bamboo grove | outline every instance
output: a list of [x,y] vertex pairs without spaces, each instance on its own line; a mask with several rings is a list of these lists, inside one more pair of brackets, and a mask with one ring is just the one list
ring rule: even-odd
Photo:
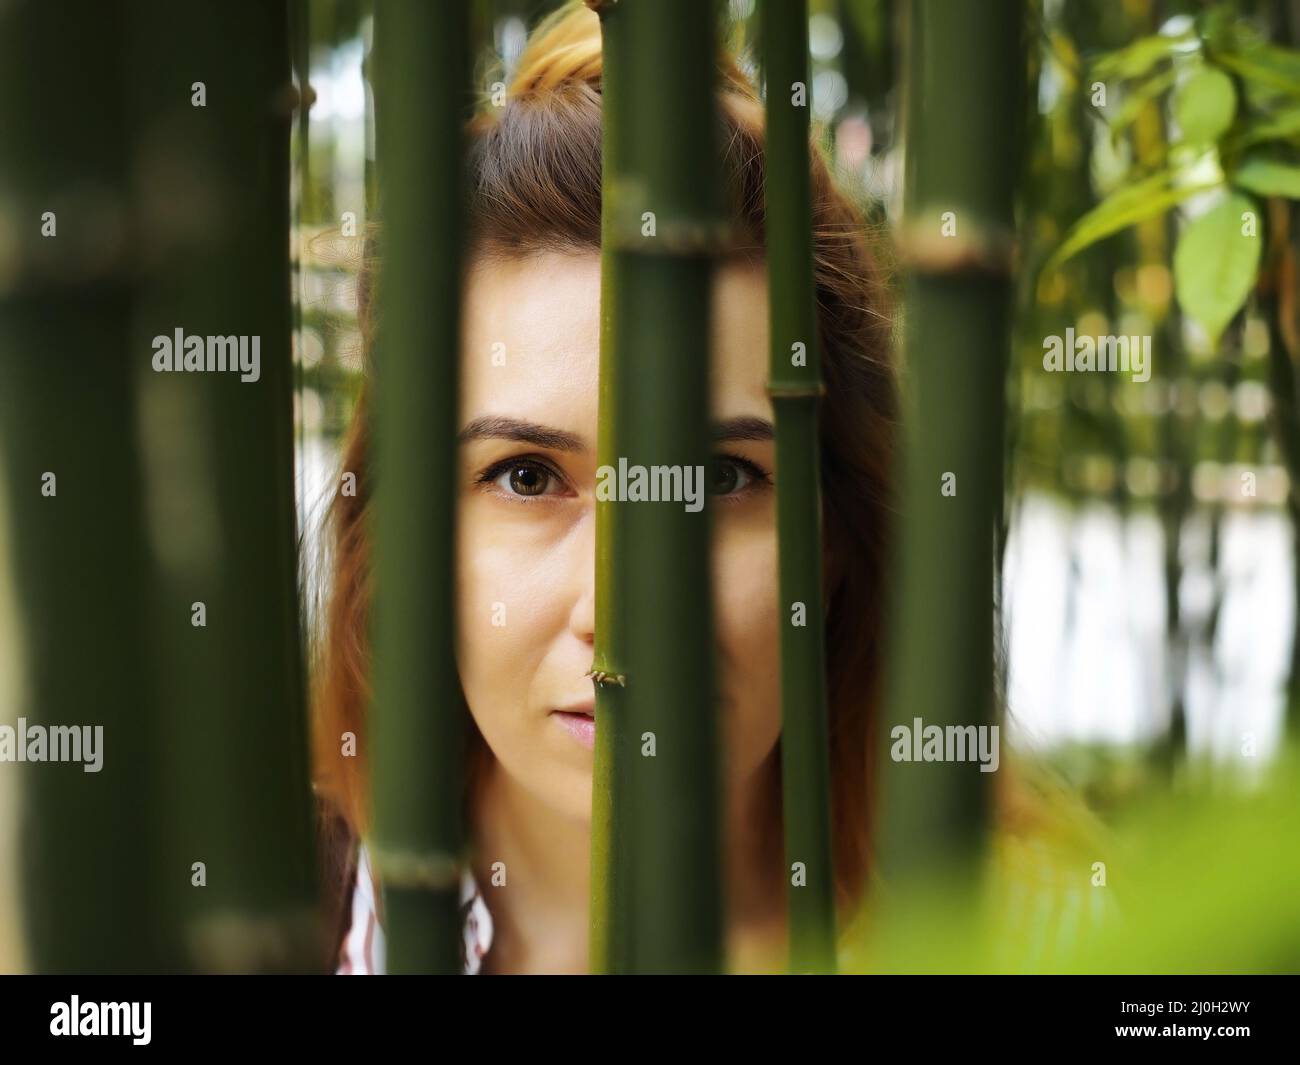
[[[373,414],[373,691],[367,694],[374,858],[392,973],[460,972],[467,709],[457,672],[456,579],[463,293],[467,251],[466,124],[488,90],[477,61],[493,11],[528,21],[550,2],[237,0],[221,5],[85,5],[74,20],[41,0],[0,4],[0,224],[0,305],[0,509],[25,633],[14,669],[30,723],[98,721],[112,752],[100,774],[65,765],[23,775],[22,876],[33,971],[317,972],[325,969],[308,741],[308,677],[293,438],[304,370],[301,214],[320,210],[309,164],[310,42],[367,19],[375,144],[359,186],[378,225]],[[1018,433],[1033,434],[1033,414],[1018,411],[1016,352],[1041,323],[1030,310],[1047,253],[1027,265],[1022,192],[1030,172],[1032,20],[1020,0],[758,0],[744,21],[764,104],[768,380],[775,435],[783,863],[789,973],[859,972],[906,956],[875,934],[941,912],[960,935],[977,925],[995,818],[992,779],[961,763],[899,764],[889,756],[891,727],[1003,725],[998,603]],[[711,552],[715,514],[604,498],[595,504],[594,759],[591,800],[589,970],[600,974],[728,972],[724,764]],[[709,467],[714,283],[730,240],[717,93],[728,8],[701,0],[584,0],[600,20],[602,133],[598,465]],[[827,662],[823,357],[810,166],[827,148],[813,110],[816,19],[835,11],[851,88],[882,111],[898,66],[904,170],[895,245],[900,275],[901,453],[885,609],[885,681],[860,805],[872,831],[869,888],[848,923],[837,909]],[[1289,307],[1298,227],[1286,178],[1242,166],[1224,184],[1261,198],[1273,220],[1264,268],[1247,279],[1270,314],[1272,383],[1286,467],[1300,468]],[[240,374],[150,373],[150,344],[175,336],[177,369],[185,336],[260,338],[260,363]],[[1078,223],[1053,268],[1129,223],[1087,210],[1085,158],[1065,204]],[[1166,500],[1171,640],[1179,624],[1179,541],[1192,489]],[[1206,32],[1198,46],[1235,77],[1251,55]],[[1139,153],[1159,154],[1160,130],[1134,111]],[[1224,321],[1225,346],[1240,345],[1246,327]],[[1171,414],[1165,446],[1183,447]]]

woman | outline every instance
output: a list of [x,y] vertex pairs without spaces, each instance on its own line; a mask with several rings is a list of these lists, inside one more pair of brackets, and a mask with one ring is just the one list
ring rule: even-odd
[[[601,167],[599,19],[584,7],[571,5],[539,25],[521,58],[505,105],[479,117],[471,129],[472,237],[465,288],[462,372],[458,668],[470,713],[471,761],[466,799],[472,870],[464,879],[467,972],[582,972],[587,966],[592,681]],[[750,83],[730,57],[722,59],[720,97],[736,240],[716,271],[712,416],[733,431],[718,443],[712,467],[716,633],[725,743],[727,947],[737,970],[777,970],[783,961],[786,875],[782,848],[774,445],[769,432],[767,298],[763,245],[762,104]],[[815,154],[813,172],[815,277],[826,395],[821,414],[834,854],[840,915],[846,916],[863,886],[867,860],[866,754],[876,701],[882,568],[895,403],[885,291],[860,216]],[[316,790],[340,813],[331,851],[341,905],[339,972],[382,970],[382,934],[364,847],[353,846],[368,830],[365,746],[368,490],[333,499],[334,577],[317,701]],[[363,397],[346,448],[343,468],[363,480],[370,434]],[[340,735],[361,737],[357,758],[340,757]],[[507,869],[506,886],[491,886],[493,868]],[[363,277],[363,325],[370,290]]]

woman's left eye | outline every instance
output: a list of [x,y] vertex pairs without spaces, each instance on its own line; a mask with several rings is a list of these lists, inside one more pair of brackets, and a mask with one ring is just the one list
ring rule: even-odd
[[737,457],[720,455],[713,458],[709,473],[711,493],[722,496],[736,495],[750,487],[757,481],[767,482],[766,475],[757,467],[746,460]]
[[561,485],[561,479],[545,465],[535,460],[513,459],[493,466],[483,473],[479,480],[480,484],[493,484],[504,494],[516,499],[525,499],[555,493],[549,489],[558,489]]

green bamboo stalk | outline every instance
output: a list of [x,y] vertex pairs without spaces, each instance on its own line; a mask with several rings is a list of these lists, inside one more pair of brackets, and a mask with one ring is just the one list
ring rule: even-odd
[[[0,439],[10,556],[1,563],[14,582],[17,626],[24,648],[20,671],[19,702],[0,724],[101,726],[103,765],[95,774],[75,764],[0,764],[0,772],[18,773],[28,817],[23,843],[23,906],[30,964],[38,972],[137,972],[157,964],[155,834],[147,814],[153,795],[149,741],[160,712],[149,669],[146,630],[153,574],[148,554],[133,369],[143,356],[131,346],[130,323],[135,292],[128,246],[118,243],[86,261],[97,242],[87,232],[106,221],[125,220],[129,199],[128,29],[117,12],[90,6],[75,18],[35,0],[0,8],[0,118],[6,146],[0,158],[0,200],[16,242],[7,244],[0,292]],[[41,236],[45,211],[54,211],[55,236]]]
[[[1300,540],[1300,390],[1297,385],[1295,366],[1300,350],[1292,350],[1294,330],[1300,328],[1297,296],[1283,290],[1287,277],[1294,278],[1300,270],[1300,231],[1292,231],[1297,225],[1296,214],[1286,200],[1275,198],[1269,201],[1269,242],[1267,266],[1261,290],[1260,308],[1267,324],[1269,335],[1268,381],[1272,403],[1270,418],[1272,433],[1290,480],[1285,509]],[[1300,738],[1300,617],[1299,613],[1293,632],[1284,692],[1284,734],[1290,739]],[[1298,554],[1293,577],[1293,590],[1297,611],[1300,611],[1300,558]],[[1294,319],[1288,326],[1288,314]]]
[[[303,326],[305,221],[313,219],[311,186],[309,111],[316,95],[310,85],[310,54],[311,32],[308,0],[291,0],[290,13],[292,36],[292,69],[299,105],[295,116],[291,182],[291,223],[294,235],[291,268],[292,273],[293,335],[297,356],[294,362],[294,388],[300,412],[297,428],[296,447],[299,454],[304,454],[306,445],[306,418],[301,416],[304,393],[304,368],[303,347],[305,336]],[[306,478],[302,478],[298,488],[297,513],[301,516],[307,513]]]
[[[288,243],[288,133],[293,105],[285,5],[206,8],[140,3],[108,20],[34,22],[20,9],[19,47],[30,93],[66,61],[67,114],[44,112],[37,127],[58,130],[58,148],[30,142],[33,180],[22,192],[67,203],[58,238],[29,264],[36,268],[10,319],[19,340],[3,350],[22,354],[12,395],[24,408],[14,425],[45,408],[38,456],[16,435],[20,493],[38,459],[60,463],[62,508],[32,517],[49,524],[17,550],[57,561],[28,623],[40,636],[33,698],[41,713],[73,723],[88,716],[104,723],[104,775],[37,776],[38,837],[33,849],[36,958],[40,968],[308,970],[319,966],[301,650],[298,635],[293,491]],[[156,337],[171,341],[178,329],[188,336],[244,337],[260,354],[250,381],[228,371],[176,374],[155,369]],[[67,912],[96,917],[99,927],[68,924]],[[194,205],[181,217],[158,209],[168,201]],[[62,936],[41,927],[49,913],[58,913]],[[74,262],[99,247],[92,270]],[[206,104],[196,105],[195,80],[205,82]],[[104,91],[86,96],[86,76]],[[126,846],[139,861],[121,861]]]
[[[376,59],[375,42],[376,32],[375,27],[378,21],[376,0],[360,0],[358,25],[362,36],[364,51],[361,68],[363,79],[371,90],[366,96],[364,109],[367,147],[363,164],[363,184],[365,216],[367,220],[375,218],[379,193],[377,183],[377,162],[369,147],[373,132],[376,156],[378,151],[377,144],[377,126],[375,113],[377,93],[375,66]],[[369,41],[364,40],[367,20],[370,24],[371,36]]]
[[[813,267],[809,123],[810,100],[807,0],[767,0],[764,10],[767,130],[765,200],[769,280],[770,355],[769,388],[775,416],[777,512],[781,633],[782,757],[785,849],[791,880],[789,891],[789,965],[794,972],[835,971],[835,902],[830,799],[829,735],[825,665],[818,407],[824,388],[821,378]],[[803,866],[803,880],[792,875],[796,865]]]
[[[709,340],[712,261],[724,233],[716,118],[713,6],[690,0],[620,0],[618,16],[630,47],[606,58],[627,63],[626,91],[615,94],[608,119],[626,130],[627,167],[604,186],[612,216],[605,237],[628,256],[620,268],[613,322],[617,429],[629,465],[710,469]],[[625,565],[614,575],[621,580],[626,686],[622,699],[627,731],[619,730],[613,759],[618,801],[629,806],[629,861],[632,869],[632,968],[639,972],[716,971],[722,966],[718,713],[714,689],[709,507],[690,513],[683,502],[618,502]]]
[[[1014,0],[993,0],[981,4],[918,0],[910,6],[906,85],[904,217],[901,242],[906,271],[906,389],[899,574],[894,593],[887,726],[882,732],[885,773],[879,854],[882,876],[897,882],[927,873],[937,882],[960,888],[975,876],[989,824],[992,776],[971,762],[892,762],[890,728],[922,718],[924,725],[989,726],[997,721],[993,697],[993,532],[1001,506],[1001,450],[1011,294],[1012,198],[1017,162],[1024,62],[1020,42],[1020,5]],[[955,496],[940,493],[945,473],[955,474]],[[943,236],[944,212],[951,212],[956,234]]]
[[463,222],[463,129],[470,112],[468,2],[383,5],[376,11],[375,80],[380,202],[385,223],[378,297],[376,442],[373,760],[374,855],[383,890],[389,939],[389,972],[459,972],[458,894],[462,860],[463,702],[455,660],[454,558]]
[[[143,209],[141,240],[151,280],[139,303],[133,345],[140,369],[151,544],[163,563],[154,634],[165,719],[160,734],[160,772],[171,824],[164,881],[183,934],[176,939],[176,965],[200,971],[307,971],[320,969],[303,661],[299,627],[293,453],[290,269],[290,136],[297,99],[291,76],[288,4],[244,3],[214,7],[145,3],[132,6],[137,167],[162,187],[152,198],[195,204],[182,223]],[[247,337],[260,345],[257,372],[161,373],[150,370],[150,340],[178,329],[190,335]],[[205,862],[206,886],[195,885],[194,861]],[[195,81],[204,82],[203,106],[196,106]],[[195,602],[204,603],[203,625],[196,624]]]
[[[1282,286],[1300,276],[1300,214],[1286,201],[1275,197],[1269,203],[1269,230],[1268,281],[1263,287],[1261,304],[1269,329],[1269,385],[1273,403],[1272,428],[1290,482],[1286,506],[1297,540],[1300,544],[1300,394],[1297,390],[1295,365],[1300,361],[1300,347],[1294,339],[1300,330],[1300,299],[1293,290],[1285,291]],[[1300,742],[1300,550],[1293,564],[1293,598],[1296,610],[1284,696],[1284,735],[1293,742]],[[1272,9],[1278,42],[1290,48],[1300,46],[1300,0],[1273,0]]]
[[[625,675],[625,623],[618,612],[623,596],[620,569],[624,549],[620,519],[622,508],[614,501],[596,502],[596,617],[592,673],[595,684],[596,740],[593,771],[591,852],[590,968],[593,973],[620,973],[629,971],[632,909],[626,840],[629,803],[618,801],[614,751],[632,743],[625,727],[624,689],[619,679]],[[602,22],[602,182],[606,191],[602,198],[601,332],[597,465],[617,466],[618,455],[627,454],[621,437],[626,417],[618,407],[620,392],[615,385],[619,360],[616,301],[623,288],[623,268],[629,254],[612,239],[614,197],[609,192],[628,165],[624,117],[629,60],[625,21],[619,4],[589,0]]]

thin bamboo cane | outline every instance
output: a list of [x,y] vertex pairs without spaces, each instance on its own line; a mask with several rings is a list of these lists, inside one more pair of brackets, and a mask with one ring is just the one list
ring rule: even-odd
[[[1300,358],[1300,298],[1296,293],[1300,270],[1300,213],[1288,202],[1276,198],[1269,203],[1269,277],[1261,300],[1269,332],[1269,384],[1274,406],[1271,422],[1281,456],[1290,478],[1287,510],[1300,541],[1300,395],[1297,391],[1294,366]],[[1300,558],[1293,570],[1293,594],[1297,621],[1293,627],[1287,674],[1284,713],[1284,733],[1291,741],[1300,741]],[[1292,49],[1300,45],[1300,0],[1274,0],[1272,7],[1278,42]]]
[[769,283],[770,354],[769,389],[775,416],[782,714],[782,756],[785,852],[789,871],[789,965],[794,972],[835,971],[835,903],[831,832],[829,742],[825,664],[818,410],[822,393],[813,268],[809,125],[811,86],[808,74],[808,17],[806,0],[767,0],[764,10],[767,127],[765,201]]
[[459,972],[458,895],[464,833],[462,819],[463,702],[455,660],[454,566],[463,194],[463,128],[470,111],[468,2],[457,0],[442,4],[386,4],[377,9],[374,72],[383,265],[378,287],[376,444],[373,752],[374,850],[388,926],[388,972]]
[[[315,95],[310,85],[310,52],[311,42],[308,0],[290,0],[292,66],[299,104],[294,123],[294,146],[292,150],[291,195],[291,222],[293,234],[291,265],[292,274],[294,346],[297,354],[294,364],[294,388],[299,414],[296,443],[297,453],[306,454],[306,418],[302,416],[304,363],[303,348],[305,335],[303,327],[305,223],[313,219],[311,185],[309,112]],[[297,511],[300,518],[307,513],[306,477],[299,479]]]
[[[593,673],[597,725],[592,794],[590,965],[592,973],[625,973],[630,967],[631,905],[629,855],[626,842],[629,803],[617,799],[619,780],[615,772],[615,750],[633,743],[627,730],[622,681],[625,673],[624,622],[618,611],[623,597],[620,570],[624,547],[619,520],[622,509],[616,501],[596,502],[596,616]],[[606,191],[602,200],[601,335],[597,461],[601,466],[616,466],[619,454],[626,454],[621,432],[627,416],[618,407],[621,392],[615,386],[619,358],[616,302],[623,287],[622,275],[628,252],[617,247],[611,233],[613,196]],[[625,112],[629,58],[624,16],[618,4],[588,0],[600,16],[602,33],[602,182],[606,190],[616,185],[627,164]]]

